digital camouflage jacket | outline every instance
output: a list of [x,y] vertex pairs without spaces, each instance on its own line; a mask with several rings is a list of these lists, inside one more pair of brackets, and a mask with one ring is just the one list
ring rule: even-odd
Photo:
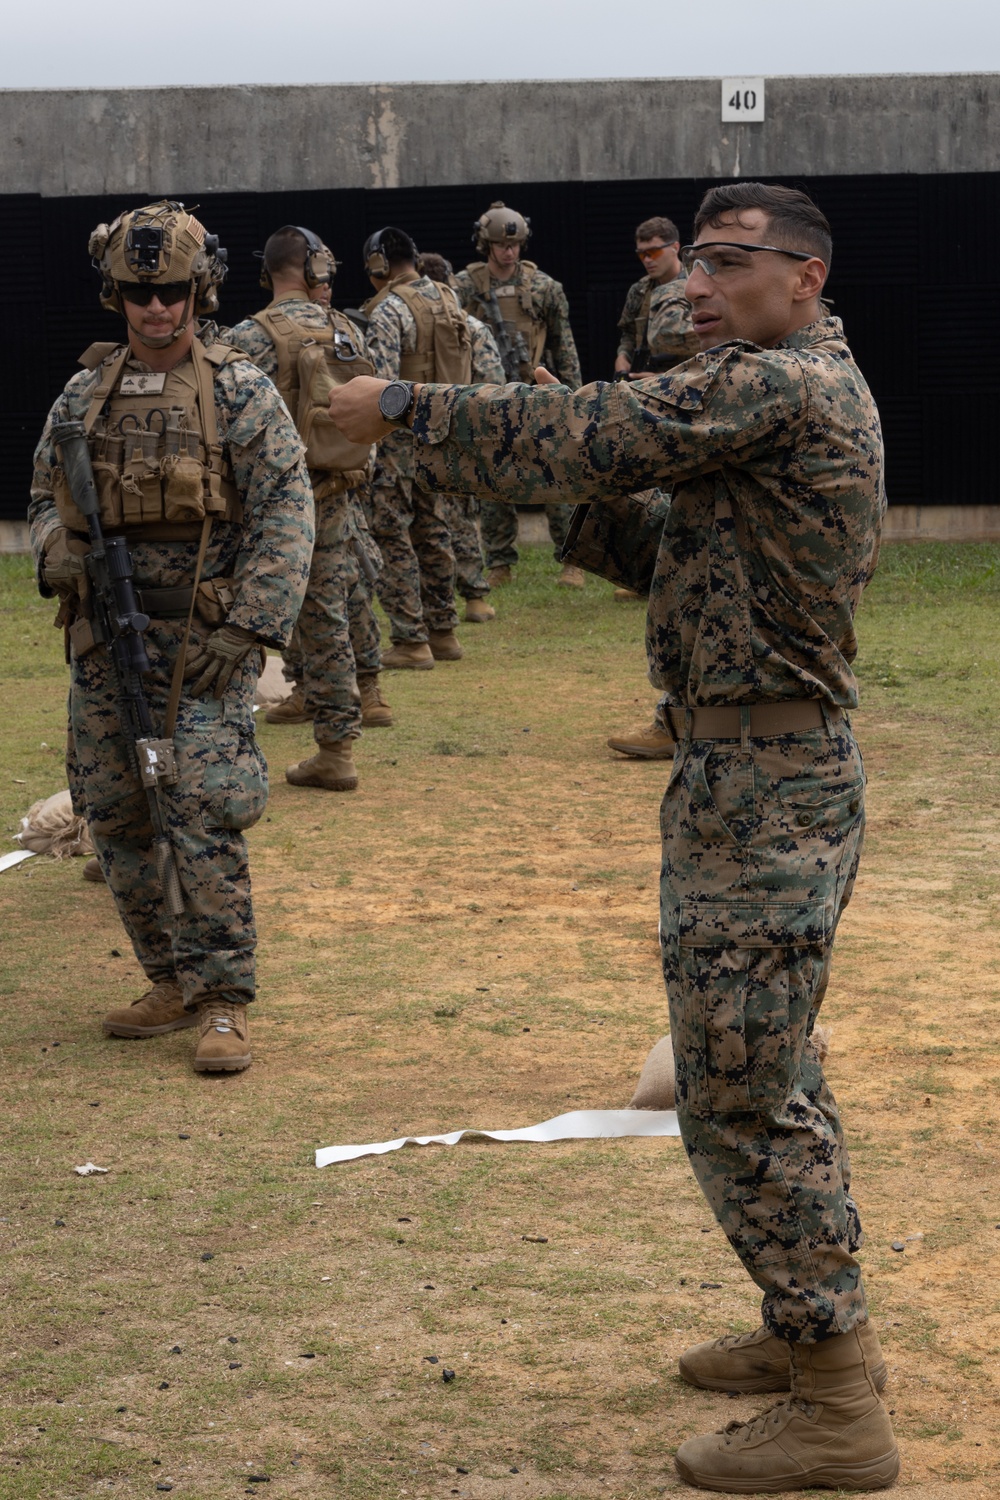
[[[856,704],[854,613],[876,563],[884,501],[882,436],[874,400],[846,344],[840,320],[828,316],[796,332],[773,349],[737,341],[708,350],[671,372],[635,384],[599,382],[573,394],[556,386],[476,389],[427,385],[419,396],[413,418],[417,472],[428,486],[521,502],[612,500],[656,487],[673,490],[655,556],[650,548],[647,647],[651,679],[671,705],[740,704],[809,696],[850,708]],[[625,552],[630,545],[628,505],[609,506],[609,544]]]

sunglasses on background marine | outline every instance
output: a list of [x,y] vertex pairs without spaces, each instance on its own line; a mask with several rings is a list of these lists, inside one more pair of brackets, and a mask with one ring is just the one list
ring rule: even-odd
[[119,282],[118,289],[122,298],[131,304],[142,307],[148,307],[155,296],[163,306],[170,306],[186,300],[191,290],[191,281],[181,282],[141,283]]

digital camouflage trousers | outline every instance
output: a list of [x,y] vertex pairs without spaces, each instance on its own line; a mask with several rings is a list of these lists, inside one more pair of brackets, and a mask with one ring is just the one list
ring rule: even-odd
[[[243,832],[261,817],[267,800],[267,767],[254,738],[252,707],[261,654],[254,651],[238,666],[223,698],[181,696],[175,736],[178,783],[160,789],[161,817],[173,847],[184,898],[184,913],[173,919],[164,912],[151,851],[153,838],[148,805],[121,733],[109,660],[104,647],[72,662],[67,766],[74,809],[87,817],[97,856],[138,960],[150,981],[177,980],[189,1009],[210,996],[245,1003],[254,999],[255,930],[247,850]],[[184,629],[184,621],[153,622],[144,636],[152,670],[143,679],[157,735],[162,730],[171,671]],[[195,639],[209,632],[195,621]]]
[[864,775],[860,753],[845,718],[813,731],[740,741],[683,740],[678,746],[662,807],[661,946],[677,1072],[677,1106],[682,1138],[701,1189],[747,1271],[763,1292],[763,1319],[773,1334],[790,1341],[813,1342],[850,1329],[866,1311],[856,1250],[861,1242],[860,1221],[850,1193],[850,1166],[838,1112],[810,1037],[826,987],[836,926],[853,888],[864,829]]
[[[513,566],[517,563],[518,514],[514,505],[483,498],[480,519],[482,542],[488,567]],[[557,561],[566,539],[574,504],[546,503],[545,510],[549,532],[553,545],[553,554]]]
[[392,641],[427,642],[429,631],[441,632],[453,630],[459,622],[454,603],[455,558],[446,517],[446,497],[425,489],[408,476],[391,468],[378,472],[371,493],[370,526],[383,558],[383,567],[375,589],[389,620]]
[[318,744],[329,744],[361,735],[361,707],[356,675],[380,671],[379,631],[371,606],[371,595],[358,558],[357,546],[366,546],[370,555],[375,553],[356,491],[316,500],[316,537],[306,594],[289,646],[283,654],[285,675],[303,687],[307,709],[313,713],[314,736]]
[[450,532],[456,565],[455,591],[466,600],[486,597],[490,590],[484,574],[482,548],[477,521],[480,510],[480,501],[474,497],[447,494],[445,500],[445,518]]

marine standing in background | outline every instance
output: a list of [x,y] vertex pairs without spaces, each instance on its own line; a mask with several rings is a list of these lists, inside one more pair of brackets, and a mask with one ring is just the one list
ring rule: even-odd
[[[636,253],[648,273],[630,287],[618,326],[621,336],[615,363],[616,377],[642,378],[644,374],[665,371],[700,352],[700,344],[693,328],[691,306],[685,295],[686,278],[679,256],[679,234],[672,220],[663,216],[645,220],[635,229]],[[646,727],[611,736],[606,744],[618,753],[634,759],[672,759],[675,748],[674,736],[656,718]],[[627,601],[641,599],[632,589],[616,587],[614,598]]]
[[[708,1204],[762,1297],[760,1328],[695,1345],[682,1355],[678,1373],[694,1386],[722,1393],[791,1392],[763,1414],[681,1442],[674,1461],[686,1483],[722,1492],[886,1488],[896,1479],[900,1462],[889,1416],[878,1397],[888,1373],[868,1311],[857,1251],[863,1239],[844,1132],[811,1035],[826,991],[837,925],[853,891],[863,839],[865,776],[848,712],[858,703],[854,617],[877,560],[884,507],[883,448],[878,411],[837,319],[827,315],[820,298],[831,260],[830,225],[801,190],[741,181],[705,193],[684,258],[701,355],[645,382],[596,384],[574,394],[555,389],[407,388],[359,381],[334,396],[334,416],[356,438],[376,439],[393,420],[412,426],[416,465],[430,483],[513,498],[567,489],[591,501],[585,520],[592,550],[649,587],[647,642],[650,671],[678,745],[661,808],[660,942],[677,1070],[677,1113],[686,1152]],[[669,511],[654,517],[631,497],[650,486],[673,491]]]
[[[447,498],[413,479],[413,438],[400,430],[379,444],[371,501],[371,526],[383,556],[383,570],[376,587],[389,621],[393,647],[383,656],[383,666],[427,670],[437,662],[459,660],[463,653],[455,632],[458,621],[454,600],[455,558],[446,517]],[[364,248],[365,269],[377,293],[363,305],[369,320],[366,340],[377,375],[386,379],[448,380],[467,384],[471,377],[471,339],[468,322],[452,289],[417,273],[417,246],[403,230],[388,226],[369,237]]]
[[[486,601],[491,589],[484,572],[482,547],[477,519],[481,509],[481,502],[474,496],[450,495],[445,497],[445,513],[450,532],[456,564],[456,591],[466,602],[464,620],[468,623],[485,623],[495,618],[496,610]],[[477,318],[467,313],[472,342],[472,381],[476,383],[503,384],[506,378],[491,330]],[[418,264],[420,272],[435,281],[454,286],[454,274],[450,261],[436,253],[422,252]]]
[[[182,204],[163,200],[123,215],[92,233],[89,251],[102,276],[101,303],[126,321],[127,342],[92,345],[53,407],[36,451],[28,515],[41,593],[59,595],[70,655],[70,785],[75,811],[86,817],[108,886],[152,989],[131,1005],[112,1009],[102,1023],[111,1036],[146,1037],[196,1025],[196,1071],[239,1071],[252,1061],[245,1007],[254,997],[255,931],[244,830],[259,820],[267,800],[267,769],[254,737],[252,706],[263,644],[281,649],[290,635],[305,592],[313,540],[313,502],[300,439],[272,383],[240,353],[218,341],[215,324],[194,317],[216,311],[226,254]],[[87,521],[74,502],[52,427],[71,420],[84,423],[106,538],[124,538],[131,558],[150,669],[142,679],[157,734],[172,742],[177,778],[155,792],[180,879],[183,911],[168,916],[153,856],[151,810],[122,728],[109,649],[94,639],[92,590],[83,566],[90,549]]]
[[[500,354],[507,381],[534,384],[536,366],[543,365],[573,391],[582,383],[579,360],[569,320],[569,307],[562,285],[520,255],[531,231],[528,219],[497,201],[475,222],[473,244],[486,261],[474,262],[455,275],[455,286],[463,306],[491,329]],[[491,587],[507,584],[518,559],[517,543],[518,517],[513,508],[485,497],[482,501],[481,526]],[[565,542],[571,513],[570,505],[549,500],[544,507],[557,562]],[[583,587],[583,571],[567,563],[556,581],[567,587]]]
[[647,273],[630,287],[618,325],[620,337],[614,368],[616,375],[661,372],[700,352],[700,346],[692,327],[690,306],[684,293],[686,278],[679,258],[680,238],[677,228],[668,217],[654,217],[642,222],[636,229],[636,254]]
[[331,387],[359,373],[374,373],[359,331],[346,316],[311,300],[312,289],[331,282],[336,267],[321,240],[310,230],[287,224],[268,237],[262,257],[261,285],[272,292],[272,301],[260,312],[223,333],[226,341],[243,350],[275,383],[302,436],[316,504],[316,538],[308,587],[291,645],[292,671],[301,673],[291,697],[268,714],[271,722],[312,722],[317,754],[286,769],[286,779],[293,785],[348,792],[358,785],[352,745],[362,732],[362,706],[348,624],[348,599],[362,577],[358,550],[371,546],[360,497],[371,475],[371,447],[349,444],[329,421],[326,409]]

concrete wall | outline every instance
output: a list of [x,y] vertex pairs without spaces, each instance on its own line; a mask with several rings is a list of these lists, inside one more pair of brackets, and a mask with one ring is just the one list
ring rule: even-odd
[[0,193],[35,193],[55,197],[111,193],[176,195],[188,190],[229,192],[673,177],[919,173],[996,171],[1000,165],[1000,73],[939,75],[888,75],[767,79],[767,119],[761,124],[721,125],[719,78],[490,83],[0,91]]

